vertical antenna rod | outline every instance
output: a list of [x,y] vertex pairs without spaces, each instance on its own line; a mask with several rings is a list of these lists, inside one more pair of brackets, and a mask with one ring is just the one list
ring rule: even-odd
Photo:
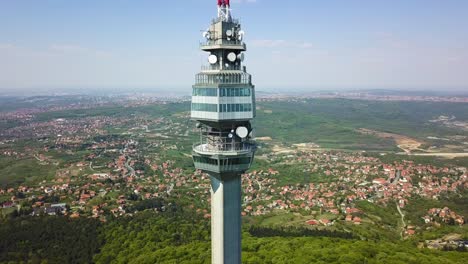
[[218,0],[218,18],[224,21],[228,22],[231,20],[230,7],[230,0]]

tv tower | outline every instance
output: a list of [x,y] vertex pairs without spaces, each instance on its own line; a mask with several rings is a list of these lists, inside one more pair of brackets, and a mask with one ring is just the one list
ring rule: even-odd
[[241,264],[241,174],[250,168],[254,158],[256,146],[252,141],[252,127],[250,122],[255,116],[255,89],[243,63],[246,46],[243,41],[244,35],[239,22],[231,17],[230,0],[218,0],[218,17],[212,21],[210,27],[202,34],[206,40],[201,45],[201,50],[208,53],[208,65],[202,67],[202,71],[196,75],[196,81],[193,90],[191,113],[191,119],[197,121],[197,127],[200,131],[200,139],[193,147],[193,160],[196,168],[210,175],[211,183],[211,214],[212,264]]

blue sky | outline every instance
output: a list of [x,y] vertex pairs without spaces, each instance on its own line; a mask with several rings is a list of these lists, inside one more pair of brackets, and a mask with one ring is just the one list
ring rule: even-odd
[[[468,0],[241,0],[232,0],[233,15],[242,21],[248,47],[246,63],[259,90],[288,89],[394,88],[401,89],[468,89]],[[175,89],[188,91],[200,66],[206,62],[206,55],[198,50],[201,33],[216,14],[216,0],[65,0],[0,0],[0,91],[15,90],[20,92],[29,90],[97,88],[108,89]]]

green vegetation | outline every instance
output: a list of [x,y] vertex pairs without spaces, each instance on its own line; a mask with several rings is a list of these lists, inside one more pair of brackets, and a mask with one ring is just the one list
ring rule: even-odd
[[354,238],[352,233],[340,232],[331,230],[321,229],[323,230],[317,229],[313,229],[301,227],[280,227],[276,228],[266,227],[251,226],[248,231],[250,235],[257,237],[313,237],[311,236],[320,237],[334,237],[339,238],[350,239]]
[[190,263],[194,260],[204,263],[210,258],[209,245],[209,222],[200,220],[200,217],[189,212],[184,212],[174,206],[169,206],[167,211],[163,213],[156,213],[149,211],[139,213],[132,218],[116,219],[104,226],[102,238],[105,242],[104,246],[100,249],[100,253],[95,256],[94,261],[97,263],[107,263],[111,262],[128,263]]
[[35,159],[26,158],[22,159],[18,159],[6,158],[2,157],[0,160],[0,188],[16,186],[25,182],[32,183],[36,183],[43,180],[48,180],[52,179],[55,175],[56,166],[52,165],[41,165],[40,162]]
[[348,228],[352,230],[356,234],[363,238],[376,241],[383,240],[388,240],[395,241],[400,239],[399,233],[402,231],[398,229],[402,227],[401,218],[396,208],[396,204],[390,204],[384,207],[365,201],[360,201],[356,203],[356,207],[362,210],[365,217],[361,226],[349,226]]
[[60,118],[71,119],[87,117],[105,116],[112,117],[118,117],[135,115],[144,116],[148,116],[157,118],[164,117],[168,117],[174,114],[190,110],[190,103],[170,103],[168,104],[158,104],[146,106],[132,107],[109,106],[98,108],[71,110],[58,111],[39,113],[36,118],[37,121],[47,121]]
[[[447,207],[461,215],[464,216],[465,219],[468,218],[468,193],[466,190],[462,190],[459,194],[448,196],[442,197],[441,199],[437,200],[418,197],[413,198],[409,203],[403,210],[406,212],[410,212],[407,216],[409,223],[414,224],[420,224],[424,221],[421,218],[426,215],[428,210],[432,208],[442,208]],[[468,236],[468,230],[465,229],[465,236]]]
[[442,167],[450,165],[455,166],[459,166],[468,167],[468,158],[457,158],[451,159],[435,157],[425,156],[419,156],[403,155],[388,153],[384,155],[380,155],[379,153],[370,153],[372,152],[364,154],[378,158],[383,162],[388,163],[400,162],[404,160],[412,161],[416,164],[427,164]]
[[75,220],[69,220],[63,217],[25,217],[0,222],[0,263],[90,263],[94,254],[96,254],[102,243],[98,235],[100,223],[96,220],[83,218]]
[[429,263],[464,263],[464,254],[452,252],[443,252],[427,250],[420,250],[411,242],[396,242],[398,243],[384,241],[374,242],[322,237],[302,237],[290,238],[292,237],[257,238],[251,237],[244,234],[243,247],[243,263],[332,263],[412,263],[416,264]]
[[[22,262],[43,263],[121,263],[210,263],[209,222],[189,212],[183,212],[172,206],[167,211],[158,213],[150,211],[140,213],[131,218],[114,219],[103,224],[91,219],[69,220],[64,217],[28,217],[2,222],[0,226],[0,263],[18,263]],[[457,252],[448,252],[424,249],[418,249],[414,241],[362,241],[357,239],[316,236],[311,231],[296,229],[292,232],[281,230],[277,234],[283,236],[282,232],[287,232],[286,237],[274,236],[275,230],[262,229],[263,232],[253,232],[261,229],[250,228],[250,232],[243,232],[243,263],[399,263],[464,263],[466,254]],[[333,232],[325,235],[332,236]]]
[[310,99],[296,102],[280,102],[282,101],[260,103],[255,126],[257,130],[257,136],[269,136],[280,142],[289,143],[315,142],[323,147],[328,148],[367,150],[396,150],[392,139],[381,139],[359,133],[354,130],[360,128],[365,128],[400,134],[425,140],[427,136],[447,136],[460,134],[460,131],[428,122],[442,115],[451,116],[456,116],[457,120],[468,120],[468,104],[460,104],[437,102],[397,102],[367,101],[340,99]]
[[257,110],[257,117],[255,125],[258,137],[268,136],[281,143],[289,144],[293,143],[314,142],[325,148],[354,149],[377,149],[384,150],[393,149],[393,145],[391,140],[381,140],[374,137],[363,135],[355,131],[355,127],[350,126],[346,124],[344,119],[332,119],[319,113],[313,113],[311,109],[306,109],[309,104],[303,103],[297,103],[275,102],[274,104],[267,103],[260,105],[261,109],[272,109],[272,114],[265,113],[261,110]]

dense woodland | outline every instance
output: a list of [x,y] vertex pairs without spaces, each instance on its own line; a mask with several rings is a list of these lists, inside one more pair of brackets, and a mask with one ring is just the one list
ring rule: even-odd
[[[127,218],[112,219],[105,224],[93,219],[82,219],[72,220],[62,216],[50,217],[20,217],[1,221],[0,230],[0,263],[179,263],[210,263],[210,222],[195,213],[170,204],[164,212],[148,210]],[[439,251],[424,249],[418,249],[416,241],[392,241],[384,239],[380,241],[364,241],[344,234],[329,232],[321,233],[305,229],[265,228],[245,224],[243,236],[243,263],[419,263],[463,263],[468,253]]]
[[103,230],[100,222],[90,219],[81,219],[71,220],[65,217],[23,217],[6,220],[3,220],[0,224],[0,263],[92,263],[93,255],[99,252],[99,248],[104,244],[99,234]]

